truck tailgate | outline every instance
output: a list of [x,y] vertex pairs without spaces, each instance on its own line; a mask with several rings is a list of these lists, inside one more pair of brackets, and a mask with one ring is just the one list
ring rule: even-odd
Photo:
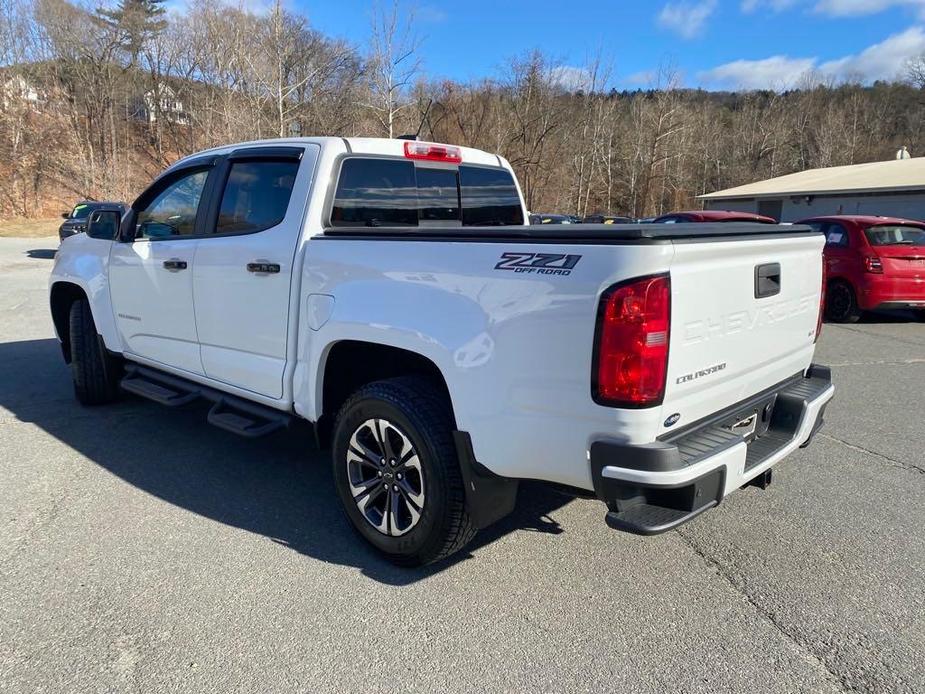
[[663,411],[665,417],[688,424],[741,400],[798,373],[808,365],[813,351],[820,304],[823,236],[797,231],[787,234],[731,240],[706,240],[676,243],[671,268],[671,323],[669,361]]

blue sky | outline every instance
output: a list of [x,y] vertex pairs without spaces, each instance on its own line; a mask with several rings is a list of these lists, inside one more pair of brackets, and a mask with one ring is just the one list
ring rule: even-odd
[[[416,29],[424,40],[421,52],[428,77],[467,80],[498,75],[508,58],[539,47],[564,66],[562,74],[566,80],[581,81],[581,68],[598,49],[613,66],[613,86],[630,88],[649,86],[659,65],[673,64],[686,86],[722,89],[792,86],[810,69],[827,79],[859,78],[864,81],[898,76],[907,57],[925,53],[925,0],[518,0],[463,0],[444,2],[422,0],[416,4]],[[314,27],[362,46],[368,38],[372,0],[289,0],[289,6],[307,15]]]

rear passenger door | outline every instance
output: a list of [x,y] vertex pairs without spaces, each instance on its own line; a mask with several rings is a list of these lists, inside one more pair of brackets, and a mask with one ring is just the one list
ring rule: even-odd
[[199,239],[193,275],[193,293],[200,353],[205,376],[276,400],[282,397],[289,336],[290,293],[305,211],[319,150],[316,145],[300,146],[246,148],[230,153],[217,173],[206,216],[205,234]]

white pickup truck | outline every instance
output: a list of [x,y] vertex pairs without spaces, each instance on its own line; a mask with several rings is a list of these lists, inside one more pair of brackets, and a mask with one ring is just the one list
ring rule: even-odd
[[80,402],[89,405],[110,402],[123,390],[174,407],[202,398],[213,402],[207,421],[243,436],[268,435],[300,417],[313,423],[320,444],[331,442],[335,483],[348,517],[362,536],[397,564],[414,565],[436,561],[464,546],[477,531],[512,511],[520,479],[545,480],[605,501],[609,526],[643,535],[664,531],[689,520],[747,483],[767,486],[772,466],[811,439],[834,392],[828,369],[811,363],[820,324],[823,237],[805,227],[743,224],[525,226],[526,209],[511,167],[502,157],[467,148],[412,141],[328,137],[253,142],[210,150],[181,160],[158,177],[125,214],[101,210],[90,219],[87,231],[63,242],[50,279],[50,311]]

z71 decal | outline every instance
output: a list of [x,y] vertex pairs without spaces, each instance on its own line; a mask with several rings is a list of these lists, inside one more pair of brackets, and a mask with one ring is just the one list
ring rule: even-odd
[[501,254],[501,259],[495,266],[495,270],[508,270],[521,273],[527,273],[561,275],[569,275],[582,256],[570,254],[540,253],[506,252]]

